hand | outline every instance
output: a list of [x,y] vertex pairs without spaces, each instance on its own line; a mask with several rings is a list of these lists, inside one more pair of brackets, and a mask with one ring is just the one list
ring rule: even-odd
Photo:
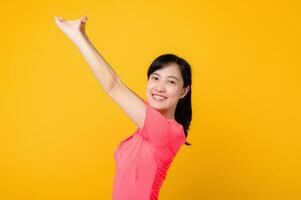
[[73,41],[75,41],[77,36],[81,34],[85,35],[85,25],[88,18],[87,19],[87,14],[79,19],[75,20],[66,20],[61,17],[54,16],[57,26]]

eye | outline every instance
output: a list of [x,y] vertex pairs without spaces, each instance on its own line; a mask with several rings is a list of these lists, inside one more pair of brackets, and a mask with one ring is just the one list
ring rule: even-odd
[[158,80],[158,78],[153,76],[152,78],[151,76],[151,79],[156,80]]
[[170,83],[175,84],[175,82],[173,81],[169,81]]

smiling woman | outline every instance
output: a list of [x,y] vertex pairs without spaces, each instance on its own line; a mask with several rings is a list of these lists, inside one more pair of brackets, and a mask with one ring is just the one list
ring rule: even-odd
[[[170,118],[174,119],[175,112],[178,101],[186,95],[189,90],[190,86],[183,87],[184,83],[178,63],[169,63],[162,68],[158,69],[150,75],[147,84],[147,94],[151,94],[150,102],[152,104],[154,101],[165,102],[161,104],[151,105],[155,108],[160,111],[160,113],[166,117],[166,118]],[[172,56],[170,55],[163,55],[166,56]],[[146,96],[150,97],[150,95]]]
[[137,126],[137,130],[125,140],[121,141],[114,153],[116,165],[116,175],[114,181],[113,200],[135,200],[158,199],[160,189],[166,177],[169,168],[174,158],[182,145],[186,143],[187,133],[191,119],[192,114],[191,103],[191,71],[190,66],[184,59],[172,54],[168,54],[162,55],[155,59],[150,66],[147,73],[148,80],[146,90],[148,102],[141,98],[124,84],[113,69],[96,50],[85,33],[85,24],[87,20],[87,15],[77,20],[73,20],[67,21],[62,18],[54,17],[58,26],[71,40],[79,49],[95,75],[104,90],[120,107]]
[[[151,64],[148,70],[147,74],[148,80],[147,84],[146,95],[149,100],[149,103],[155,108],[164,116],[175,120],[183,126],[185,132],[186,138],[192,117],[191,98],[191,69],[189,64],[183,59],[173,54],[165,54],[156,58]],[[190,145],[189,142],[185,144]]]

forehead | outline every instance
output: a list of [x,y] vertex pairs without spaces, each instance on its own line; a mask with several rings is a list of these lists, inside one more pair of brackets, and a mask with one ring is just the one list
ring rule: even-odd
[[158,75],[166,77],[170,76],[173,76],[179,79],[180,81],[181,77],[181,73],[179,67],[176,63],[173,63],[169,64],[164,67],[153,72],[152,74],[160,74]]

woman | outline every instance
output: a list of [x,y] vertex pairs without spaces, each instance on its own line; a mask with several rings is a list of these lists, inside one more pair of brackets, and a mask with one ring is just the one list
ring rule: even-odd
[[138,96],[123,83],[116,73],[102,57],[93,46],[89,40],[85,32],[85,26],[87,19],[87,15],[77,20],[64,20],[63,18],[55,16],[55,21],[58,26],[79,49],[105,92],[117,103],[138,127],[136,131],[126,139],[121,142],[114,153],[116,168],[116,174],[114,179],[113,200],[141,200],[158,199],[159,192],[173,159],[183,144],[191,145],[186,142],[187,133],[190,123],[192,114],[191,105],[191,71],[190,66],[184,59],[172,54],[161,55],[153,61],[147,72],[148,82],[147,81],[146,93],[148,101],[143,100]]

